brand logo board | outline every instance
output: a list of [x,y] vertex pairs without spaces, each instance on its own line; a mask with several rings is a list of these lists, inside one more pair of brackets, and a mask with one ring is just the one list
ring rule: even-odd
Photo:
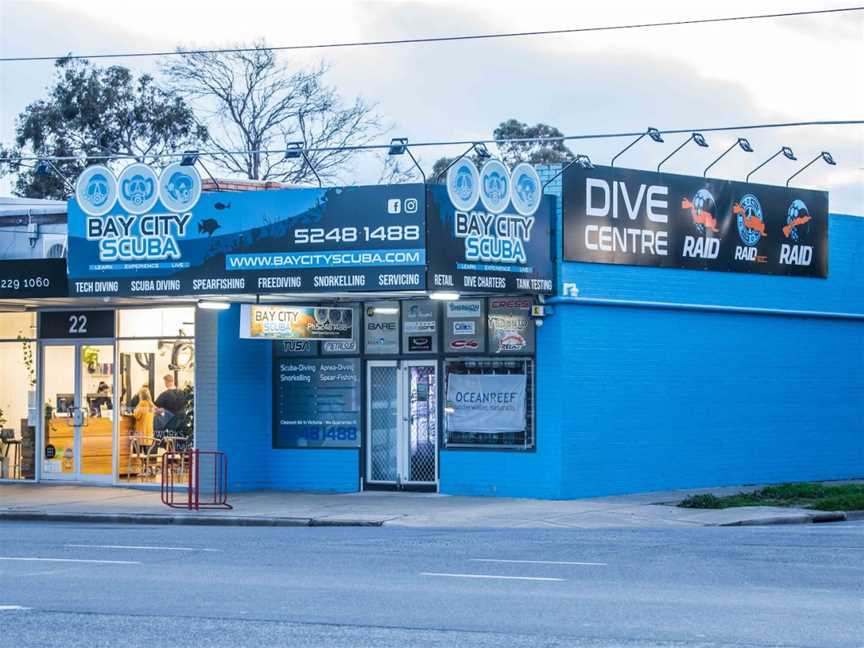
[[823,277],[828,273],[828,196],[825,192],[605,167],[586,169],[571,167],[565,171],[563,187],[564,256],[566,260],[633,265]]

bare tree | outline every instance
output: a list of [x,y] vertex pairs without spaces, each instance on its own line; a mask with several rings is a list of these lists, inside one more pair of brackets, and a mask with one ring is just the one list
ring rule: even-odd
[[323,64],[310,70],[294,69],[277,61],[274,53],[262,42],[256,42],[252,51],[221,53],[201,53],[179,49],[181,57],[162,67],[176,90],[196,106],[208,127],[210,147],[217,151],[215,161],[227,171],[257,180],[281,180],[296,183],[314,180],[314,173],[302,158],[287,159],[281,154],[268,154],[263,151],[284,148],[287,141],[301,141],[305,148],[326,148],[308,153],[309,160],[322,179],[334,179],[358,152],[343,147],[367,144],[383,132],[380,115],[359,97],[346,104],[333,86],[327,86],[324,81],[327,69]]

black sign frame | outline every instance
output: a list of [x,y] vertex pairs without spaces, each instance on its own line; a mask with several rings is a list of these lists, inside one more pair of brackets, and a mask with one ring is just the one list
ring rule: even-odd
[[573,167],[564,170],[562,188],[563,260],[595,263],[825,278],[828,274],[828,236],[829,204],[827,192],[699,177],[599,166],[589,169]]
[[78,310],[44,311],[39,312],[39,339],[78,339],[115,338],[115,310],[94,310],[80,309]]

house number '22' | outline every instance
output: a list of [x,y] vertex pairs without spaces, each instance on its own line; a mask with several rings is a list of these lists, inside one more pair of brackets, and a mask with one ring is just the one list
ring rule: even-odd
[[69,322],[69,334],[87,334],[87,315],[73,315],[75,314],[69,316],[68,320]]

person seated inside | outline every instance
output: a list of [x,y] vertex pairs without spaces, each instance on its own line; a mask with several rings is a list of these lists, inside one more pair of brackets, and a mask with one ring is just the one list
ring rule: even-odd
[[185,411],[187,400],[186,394],[176,386],[173,374],[169,373],[162,377],[166,388],[156,399],[155,403],[157,415],[155,425],[156,431],[163,431],[167,430],[174,431],[178,430],[181,426]]
[[98,417],[102,415],[102,409],[110,410],[112,407],[111,388],[105,381],[100,381],[97,387],[96,395],[92,396],[88,396],[88,403],[90,407],[90,415],[93,417]]
[[138,438],[142,450],[146,451],[152,443],[154,432],[154,425],[155,407],[149,389],[142,387],[137,394],[138,401],[133,413],[135,420],[135,434]]

